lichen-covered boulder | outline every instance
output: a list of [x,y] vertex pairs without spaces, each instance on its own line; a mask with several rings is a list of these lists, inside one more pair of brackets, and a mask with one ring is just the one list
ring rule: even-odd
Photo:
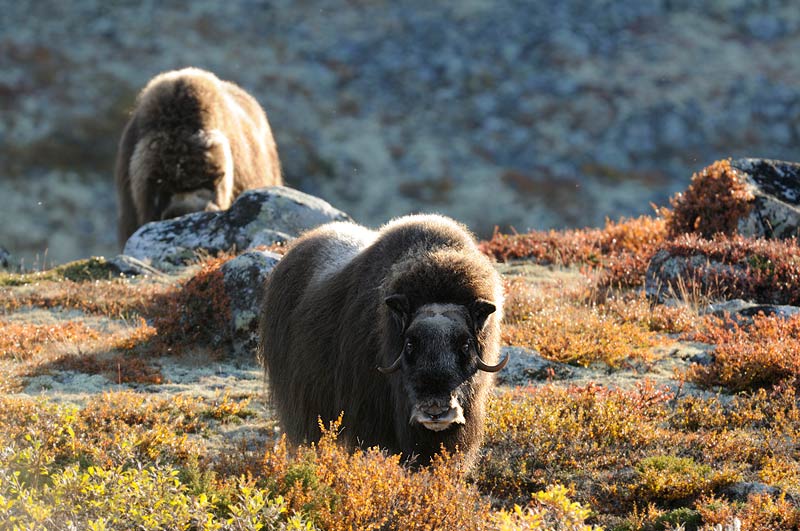
[[[660,249],[651,259],[646,272],[645,281],[645,293],[648,298],[662,302],[668,299],[679,299],[684,300],[691,297],[697,286],[710,287],[716,279],[723,275],[727,277],[746,274],[746,265],[737,265],[725,264],[711,260],[708,256],[699,251],[694,254],[675,253],[670,249]],[[704,296],[707,289],[703,289]]]
[[731,161],[730,166],[741,173],[753,197],[750,211],[739,219],[738,232],[744,236],[772,238],[787,238],[800,235],[800,163],[752,158],[745,158]]
[[280,259],[280,255],[271,252],[254,250],[245,253],[225,263],[221,268],[225,290],[230,301],[231,321],[231,334],[234,353],[247,355],[255,354],[258,340],[258,318],[264,281]]
[[800,285],[797,281],[800,276],[800,246],[796,240],[750,238],[739,235],[708,240],[694,235],[684,235],[676,239],[665,242],[650,260],[645,276],[645,290],[648,297],[662,301],[671,298],[697,301],[743,299],[760,304],[800,306]]
[[256,246],[285,241],[326,222],[350,220],[349,216],[333,207],[322,199],[285,187],[269,187],[243,192],[228,210],[220,212],[200,212],[169,220],[149,223],[141,227],[130,237],[125,246],[124,253],[161,269],[170,269],[191,262],[199,252],[212,254],[232,250],[242,251]]
[[496,375],[497,383],[514,386],[525,385],[536,381],[559,380],[569,379],[584,375],[588,370],[584,368],[548,360],[543,357],[536,351],[521,347],[510,346],[503,347],[501,357],[509,354],[509,361],[506,367]]
[[726,317],[730,318],[739,325],[745,325],[752,324],[754,317],[760,314],[767,316],[772,316],[784,319],[788,319],[796,315],[800,314],[800,307],[790,305],[768,304],[759,304],[754,302],[741,299],[734,299],[725,301],[715,302],[709,305],[704,309],[704,313],[712,314],[718,317],[724,318]]

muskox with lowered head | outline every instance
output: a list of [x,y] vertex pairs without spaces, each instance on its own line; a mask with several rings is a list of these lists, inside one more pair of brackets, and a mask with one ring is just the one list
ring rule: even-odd
[[227,209],[240,193],[248,189],[282,184],[281,170],[276,146],[265,112],[254,98],[235,84],[221,80],[211,73],[197,68],[187,68],[160,74],[151,80],[138,96],[135,108],[123,132],[118,149],[115,173],[119,212],[118,240],[121,247],[136,229],[147,222],[175,217],[195,211]]
[[508,358],[498,363],[503,292],[499,275],[465,228],[449,218],[432,215],[400,217],[375,232],[351,223],[331,223],[313,230],[295,241],[267,280],[261,318],[261,351],[274,404],[285,433],[293,443],[311,442],[320,438],[319,418],[326,424],[344,412],[342,439],[349,446],[380,446],[426,464],[441,447],[460,450],[468,466],[473,462],[482,438],[486,398],[495,372],[504,366]]

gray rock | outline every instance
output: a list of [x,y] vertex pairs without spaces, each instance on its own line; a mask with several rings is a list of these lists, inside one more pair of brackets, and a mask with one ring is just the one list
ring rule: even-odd
[[234,352],[238,354],[251,355],[255,354],[258,341],[258,318],[261,302],[262,286],[268,275],[282,257],[274,253],[262,251],[249,251],[227,262],[221,267],[226,291],[230,300],[231,318],[231,331]]
[[268,229],[264,229],[254,235],[248,248],[256,248],[262,246],[270,246],[277,243],[286,243],[292,239],[293,237],[283,232]]
[[[734,259],[710,251],[708,255],[703,250],[679,247],[675,249],[666,248],[657,251],[651,259],[645,274],[645,294],[650,300],[665,304],[679,303],[685,301],[694,304],[704,304],[711,299],[724,299],[708,306],[704,312],[722,315],[726,312],[747,319],[761,312],[788,318],[800,312],[800,308],[787,303],[796,304],[796,297],[786,291],[766,289],[760,283],[754,288],[749,286],[752,281],[754,266],[750,255]],[[738,300],[734,297],[754,298],[753,302]]]
[[800,313],[800,307],[788,305],[783,305],[761,304],[755,302],[738,299],[713,303],[704,309],[703,313],[709,313],[721,317],[729,316],[739,325],[747,325],[753,323],[753,317],[761,313],[767,316],[774,316],[787,319]]
[[126,276],[126,277],[143,275],[144,276],[158,276],[163,275],[163,273],[141,261],[133,257],[121,254],[106,262],[113,276]]
[[11,254],[8,250],[1,246],[0,247],[0,268],[6,269],[9,267],[11,259]]
[[569,379],[585,375],[590,370],[581,367],[577,367],[545,359],[535,350],[512,346],[502,348],[501,357],[508,353],[510,358],[507,366],[497,374],[497,383],[514,386],[523,385],[536,381],[557,380]]
[[777,238],[787,238],[800,235],[800,164],[789,162],[751,158],[732,160],[731,165],[743,174],[748,185],[755,197],[753,210],[739,221],[738,230],[742,235],[754,237]]
[[686,292],[686,279],[691,279],[705,286],[712,286],[715,279],[721,276],[731,277],[747,274],[747,264],[726,264],[709,260],[707,256],[699,254],[689,256],[673,255],[668,251],[662,248],[652,257],[647,269],[645,279],[645,293],[648,298],[662,303],[669,299],[688,300],[696,294]]
[[781,489],[759,482],[739,482],[728,485],[722,489],[722,493],[727,495],[734,501],[747,501],[748,497],[753,494],[763,494],[765,493],[774,496],[781,494]]
[[800,313],[800,307],[788,305],[755,304],[738,312],[739,315],[750,318],[761,313],[765,315],[773,315],[785,319],[789,318]]
[[126,243],[124,253],[161,269],[169,269],[184,265],[195,258],[198,251],[211,254],[232,250],[245,250],[253,246],[288,239],[327,222],[350,220],[348,215],[334,208],[322,199],[285,187],[271,187],[244,192],[229,209],[221,212],[200,212],[169,220],[149,223],[139,228]]
[[731,300],[715,302],[707,306],[700,311],[701,314],[712,314],[719,317],[723,317],[726,315],[732,315],[751,308],[758,306],[755,302],[748,301],[741,299],[733,299]]

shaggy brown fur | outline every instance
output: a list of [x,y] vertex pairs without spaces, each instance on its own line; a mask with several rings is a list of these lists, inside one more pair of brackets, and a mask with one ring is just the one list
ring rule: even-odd
[[119,216],[118,239],[121,247],[138,227],[148,222],[177,216],[196,211],[226,209],[241,192],[248,189],[283,184],[276,145],[266,115],[255,99],[235,84],[221,80],[211,73],[193,67],[161,74],[150,81],[138,96],[135,108],[124,130],[118,149],[115,174],[118,197]]
[[[442,216],[408,216],[389,223],[376,233],[350,223],[330,223],[306,234],[293,244],[267,281],[261,317],[261,353],[278,416],[290,440],[298,444],[319,439],[318,416],[326,424],[344,412],[342,440],[350,446],[380,446],[426,463],[443,446],[451,451],[458,446],[468,465],[473,461],[483,434],[484,404],[493,375],[475,369],[475,356],[492,365],[498,359],[503,293],[499,276],[488,259],[477,250],[474,239],[462,225]],[[404,358],[402,371],[382,375],[377,366],[389,367],[403,350],[411,330],[429,322],[449,323],[445,328],[475,325],[473,356],[461,358],[447,343],[449,336],[439,330],[415,351],[418,359]],[[410,420],[416,407],[436,397],[457,397],[463,412],[462,422],[436,432]],[[470,309],[482,298],[497,310],[476,323]],[[406,316],[399,316],[388,306],[391,296],[400,294],[408,301]]]

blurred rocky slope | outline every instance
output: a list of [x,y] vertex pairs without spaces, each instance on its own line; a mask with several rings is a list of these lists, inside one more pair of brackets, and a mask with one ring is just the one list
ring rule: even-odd
[[719,157],[753,156],[800,160],[800,9],[791,1],[721,0],[703,3],[675,0],[646,2],[569,0],[553,2],[467,0],[448,2],[333,1],[127,2],[41,0],[36,2],[4,2],[0,23],[0,243],[28,265],[37,253],[57,262],[93,254],[114,254],[115,212],[112,172],[116,143],[137,91],[157,72],[189,65],[209,69],[251,91],[267,110],[278,141],[288,183],[331,202],[361,222],[374,225],[406,212],[435,210],[457,217],[485,236],[497,225],[521,229],[602,224],[603,218],[649,212],[649,201],[661,202],[686,186],[692,171]]

